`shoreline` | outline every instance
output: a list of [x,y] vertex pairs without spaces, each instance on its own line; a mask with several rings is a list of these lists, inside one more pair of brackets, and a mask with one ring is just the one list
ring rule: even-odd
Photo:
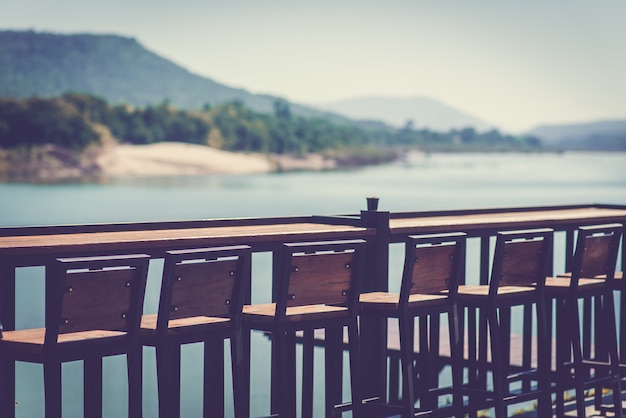
[[235,153],[216,149],[208,146],[184,143],[163,142],[147,145],[138,145],[116,144],[105,147],[95,160],[101,176],[108,177],[146,176],[181,175],[216,174],[248,174],[265,173],[273,171],[273,165],[266,156],[258,154]]
[[102,146],[90,147],[79,153],[70,149],[52,144],[8,150],[0,149],[0,181],[51,182],[87,179],[110,179],[167,176],[206,175],[241,175],[296,171],[318,171],[336,169],[341,164],[335,159],[313,154],[302,156],[237,152],[226,151],[203,145],[175,142],[163,142],[145,145],[132,145],[112,142]]
[[301,156],[224,151],[209,146],[185,143],[167,142],[146,145],[138,145],[118,144],[110,145],[103,149],[97,157],[96,162],[101,176],[106,177],[185,175],[219,174],[234,175],[257,174],[276,172],[305,170],[314,171],[333,169],[338,167],[337,161],[315,154]]

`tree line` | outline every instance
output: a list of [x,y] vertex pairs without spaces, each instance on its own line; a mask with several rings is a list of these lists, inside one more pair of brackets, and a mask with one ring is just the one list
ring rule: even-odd
[[292,115],[289,102],[279,99],[275,100],[273,113],[256,112],[236,101],[213,107],[208,103],[198,110],[178,110],[166,100],[159,104],[142,108],[126,105],[111,105],[101,98],[77,93],[68,93],[56,98],[0,99],[0,147],[5,148],[53,144],[79,150],[102,142],[104,137],[112,137],[121,143],[144,144],[171,141],[209,145],[223,150],[302,155],[307,153],[376,151],[388,156],[390,149],[419,149],[427,151],[498,150],[539,150],[542,143],[536,138],[501,134],[497,130],[481,133],[469,128],[447,132],[436,132],[425,129],[414,129],[410,121],[401,129],[377,125],[366,127],[348,123],[332,122],[322,117],[304,117]]

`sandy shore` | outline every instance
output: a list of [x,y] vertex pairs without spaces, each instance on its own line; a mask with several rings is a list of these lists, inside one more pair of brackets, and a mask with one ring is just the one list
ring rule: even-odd
[[182,143],[164,142],[147,145],[113,145],[107,148],[98,158],[97,163],[103,175],[112,176],[140,176],[163,175],[224,174],[241,174],[264,173],[275,170],[275,165],[265,155],[227,152],[206,146]]
[[329,160],[317,155],[313,155],[306,157],[299,157],[229,152],[205,146],[185,143],[164,142],[147,145],[136,145],[114,144],[106,147],[98,157],[96,163],[102,175],[115,177],[120,176],[196,175],[201,174],[243,174],[266,173],[276,171],[311,170],[319,170],[336,168],[335,160]]

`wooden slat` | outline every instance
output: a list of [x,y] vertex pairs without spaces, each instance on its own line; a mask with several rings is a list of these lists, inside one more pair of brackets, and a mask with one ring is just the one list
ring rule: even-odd
[[[304,320],[315,320],[324,319],[341,316],[348,313],[348,309],[344,307],[323,305],[311,305],[287,307],[286,314],[286,321],[293,322]],[[264,304],[246,305],[243,307],[244,321],[259,321],[267,323],[273,321],[275,316],[276,304],[272,303],[270,304]]]
[[516,286],[530,286],[536,284],[540,276],[544,257],[538,252],[543,250],[544,244],[543,240],[534,240],[532,241],[519,241],[506,242],[504,245],[504,254],[502,259],[501,272],[501,277],[499,282],[499,286],[505,286],[509,285]]
[[[195,316],[193,317],[189,317],[170,320],[168,324],[169,328],[175,328],[213,324],[225,324],[231,321],[229,318],[219,317]],[[156,328],[157,314],[142,315],[141,328],[155,330]]]
[[[570,276],[561,276],[557,277],[547,277],[545,284],[547,292],[551,291],[566,290],[570,285]],[[580,278],[578,282],[579,288],[603,286],[606,281],[602,279],[586,278]]]
[[[479,296],[484,297],[489,294],[489,285],[462,285],[458,287],[458,293],[459,297],[466,297]],[[526,286],[499,286],[498,289],[498,295],[505,296],[517,296],[522,294],[536,291],[536,287]]]
[[294,255],[292,259],[292,269],[289,279],[289,285],[287,307],[296,306],[326,304],[346,304],[350,297],[349,293],[353,274],[353,264],[354,252],[347,253],[329,253]]
[[127,316],[131,297],[133,278],[136,270],[127,268],[122,270],[68,272],[65,282],[65,290],[61,314],[61,323],[59,327],[59,334],[97,329],[124,331],[127,329]]
[[613,240],[612,236],[607,235],[603,236],[591,236],[586,238],[585,243],[585,249],[583,253],[582,266],[580,274],[583,277],[594,277],[603,274],[607,274],[607,269],[610,269],[609,260],[611,256],[611,251],[610,246]]
[[[399,306],[399,294],[395,293],[379,292],[372,292],[368,293],[360,294],[360,299],[361,309],[370,309],[375,310],[379,309],[390,310],[397,310]],[[408,309],[420,306],[430,306],[437,304],[446,303],[448,296],[443,292],[440,294],[415,294],[409,295]]]
[[[43,346],[45,335],[45,328],[39,328],[35,329],[28,329],[12,331],[4,331],[2,337],[3,343],[16,344],[31,344],[41,346]],[[90,340],[126,336],[125,332],[105,330],[92,330],[88,331],[75,332],[59,335],[58,340],[59,344]]]
[[230,303],[233,296],[233,291],[237,269],[237,260],[224,260],[214,261],[197,262],[185,264],[178,264],[175,269],[175,277],[173,281],[171,304],[176,309],[170,312],[170,319],[198,316],[215,317],[219,316],[226,317],[230,314]]
[[410,294],[435,293],[450,289],[450,281],[455,273],[458,260],[453,258],[457,251],[457,247],[453,245],[418,247],[414,249],[413,256],[412,284]]

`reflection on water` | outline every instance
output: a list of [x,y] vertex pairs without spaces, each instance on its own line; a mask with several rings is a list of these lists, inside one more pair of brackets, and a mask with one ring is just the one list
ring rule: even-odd
[[[380,196],[380,210],[404,211],[586,203],[605,203],[626,204],[626,153],[567,153],[563,154],[453,154],[415,155],[405,161],[388,165],[350,170],[307,173],[282,173],[246,176],[204,176],[111,180],[94,183],[82,182],[48,185],[18,184],[0,184],[0,226],[88,223],[242,217],[356,213],[365,207],[365,196]],[[18,273],[17,323],[20,328],[43,326],[43,305],[31,301],[43,299],[43,271],[39,268],[22,268]],[[19,364],[17,381],[18,418],[43,416],[42,370],[38,365]],[[105,364],[105,417],[126,416],[124,359],[113,359]],[[253,413],[257,415],[269,411],[267,384],[269,353],[266,338],[259,334],[254,336],[255,351],[252,390]],[[201,406],[197,372],[203,358],[197,346],[186,349],[184,365],[183,417],[200,416]],[[64,401],[65,417],[82,417],[81,369],[79,364],[64,365]],[[270,296],[271,260],[268,254],[255,254],[253,260],[253,302],[269,301]],[[145,349],[145,384],[144,406],[145,416],[156,416],[156,389],[153,351]],[[162,261],[156,260],[151,263],[145,311],[156,312]],[[390,289],[398,288],[402,262],[402,248],[396,245],[391,248]],[[477,264],[470,245],[468,255],[470,271],[477,271]],[[556,260],[555,266],[561,265],[563,260]]]

